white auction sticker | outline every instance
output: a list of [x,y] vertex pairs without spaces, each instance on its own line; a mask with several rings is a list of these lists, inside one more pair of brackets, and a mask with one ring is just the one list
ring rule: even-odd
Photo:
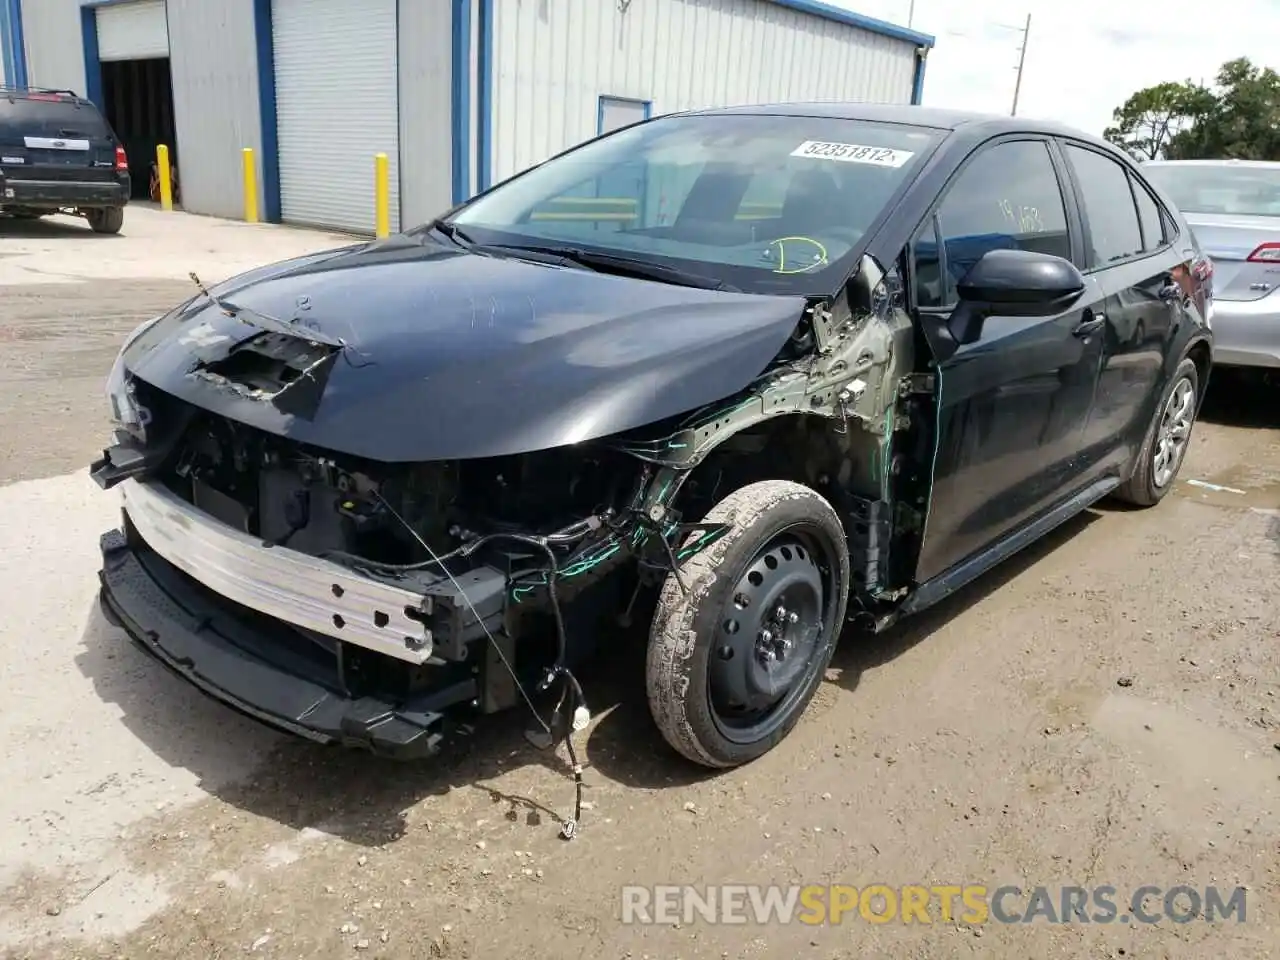
[[901,167],[914,156],[914,152],[889,148],[844,143],[815,141],[806,141],[797,147],[790,155],[794,157],[801,157],[878,165],[892,167]]

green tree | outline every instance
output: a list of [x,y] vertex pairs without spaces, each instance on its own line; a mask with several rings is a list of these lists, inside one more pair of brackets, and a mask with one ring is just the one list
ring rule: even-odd
[[1254,65],[1244,57],[1224,63],[1216,76],[1213,90],[1191,82],[1168,82],[1138,91],[1112,113],[1115,125],[1104,130],[1104,138],[1144,158],[1193,159],[1226,158],[1280,160],[1280,75],[1275,70]]
[[1270,68],[1257,67],[1244,57],[1225,63],[1217,75],[1213,106],[1186,128],[1171,137],[1165,154],[1174,159],[1229,158],[1280,161],[1280,74]]
[[1188,82],[1167,82],[1137,91],[1120,107],[1112,112],[1115,125],[1104,130],[1104,138],[1146,159],[1155,159],[1163,154],[1172,140],[1196,124],[1199,119],[1216,107],[1216,101],[1212,92]]

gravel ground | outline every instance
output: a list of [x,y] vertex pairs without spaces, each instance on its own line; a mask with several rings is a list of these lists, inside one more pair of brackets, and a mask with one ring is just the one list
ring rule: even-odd
[[[1219,379],[1175,494],[1154,511],[1092,510],[939,607],[877,638],[847,636],[807,717],[780,747],[748,768],[711,776],[677,759],[654,732],[643,698],[642,639],[619,636],[616,656],[583,679],[596,716],[581,742],[590,804],[574,843],[557,839],[557,818],[572,812],[573,788],[562,761],[525,746],[518,717],[498,718],[437,764],[405,767],[285,739],[210,702],[148,660],[102,619],[93,600],[98,532],[116,522],[117,504],[84,476],[107,433],[100,385],[123,333],[188,292],[179,264],[143,276],[94,267],[57,284],[23,271],[68,269],[57,242],[85,244],[72,227],[49,225],[38,249],[0,224],[0,406],[0,579],[6,616],[0,626],[0,957],[108,957],[651,958],[740,957],[1272,957],[1280,937],[1280,646],[1280,408],[1274,388]],[[969,924],[932,912],[932,924],[870,923],[852,913],[839,925],[622,924],[620,887],[629,884],[808,883],[1115,887],[1121,908],[1138,886],[1248,887],[1245,923]],[[131,210],[134,246],[181,222],[189,247],[217,257],[218,222]],[[262,250],[331,246],[330,238],[282,230]]]

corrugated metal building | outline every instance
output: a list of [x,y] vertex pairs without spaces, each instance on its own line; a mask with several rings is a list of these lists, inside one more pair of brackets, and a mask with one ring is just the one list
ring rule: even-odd
[[264,218],[370,233],[374,225],[373,155],[384,151],[390,160],[392,229],[417,223],[555,153],[607,130],[660,113],[735,103],[813,99],[919,103],[932,37],[811,0],[0,0],[0,68],[11,82],[82,91],[105,109],[129,149],[134,178],[145,186],[156,141],[170,143],[178,170],[179,200],[186,210],[233,218],[243,214],[241,150],[255,148]]

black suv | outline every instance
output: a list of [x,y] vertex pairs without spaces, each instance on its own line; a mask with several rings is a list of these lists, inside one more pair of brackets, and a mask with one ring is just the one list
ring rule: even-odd
[[62,211],[84,216],[95,233],[118,234],[123,222],[123,209],[130,197],[131,185],[126,152],[106,119],[94,104],[71,91],[0,86],[0,216],[35,218]]

